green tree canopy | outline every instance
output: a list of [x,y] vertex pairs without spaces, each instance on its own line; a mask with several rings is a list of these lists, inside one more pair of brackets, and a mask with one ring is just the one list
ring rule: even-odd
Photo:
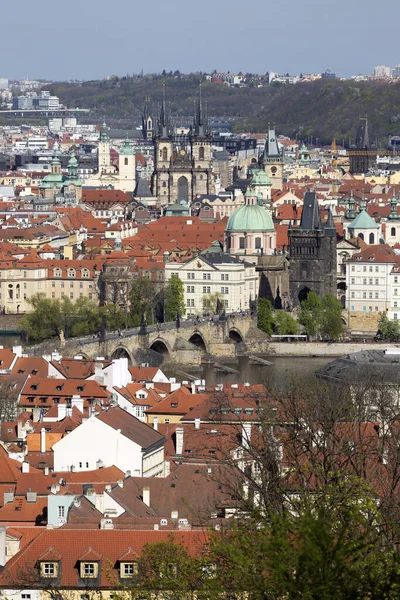
[[185,316],[186,310],[184,299],[184,286],[183,282],[178,275],[172,275],[165,286],[164,295],[164,317],[167,322],[175,320],[179,311],[180,316]]
[[140,325],[144,313],[148,324],[154,323],[154,314],[156,306],[156,296],[154,284],[145,276],[139,276],[133,280],[130,296],[130,323],[135,327]]
[[298,317],[299,322],[304,326],[307,335],[311,336],[315,336],[319,331],[322,313],[322,302],[320,297],[315,292],[311,291],[308,294],[306,299],[302,301]]
[[61,311],[60,301],[46,298],[44,294],[37,294],[28,299],[33,311],[23,316],[19,324],[19,329],[28,340],[35,342],[41,341],[47,338],[52,338],[58,336],[63,328],[64,320]]
[[275,311],[273,318],[273,325],[275,333],[281,335],[296,335],[298,332],[298,324],[291,314],[283,310]]
[[380,333],[385,340],[394,341],[398,341],[400,337],[400,322],[397,320],[389,320],[386,312],[382,312],[379,317],[378,325]]
[[258,298],[257,315],[257,324],[258,328],[268,335],[272,335],[274,323],[273,319],[273,315],[272,304],[268,299],[264,298]]

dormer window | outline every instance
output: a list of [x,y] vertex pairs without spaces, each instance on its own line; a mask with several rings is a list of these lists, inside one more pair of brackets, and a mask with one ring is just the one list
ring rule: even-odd
[[136,562],[121,562],[120,565],[120,577],[123,578],[130,578],[135,576],[138,572],[138,563]]
[[50,579],[54,579],[58,577],[59,571],[59,567],[61,556],[59,552],[53,547],[49,547],[40,557],[39,555],[38,563],[40,575],[43,578]]
[[40,564],[41,572],[41,576],[47,578],[56,578],[58,574],[58,563],[56,562],[41,562]]
[[96,562],[82,562],[81,565],[81,578],[96,578],[98,574],[98,563]]
[[80,562],[80,575],[81,579],[96,579],[99,575],[99,569],[100,565],[101,557],[94,549],[90,547],[79,560]]

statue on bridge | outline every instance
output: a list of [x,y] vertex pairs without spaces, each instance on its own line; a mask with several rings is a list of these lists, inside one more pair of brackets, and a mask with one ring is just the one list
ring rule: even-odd
[[142,319],[141,320],[139,334],[142,335],[147,335],[148,331],[147,330],[147,323],[145,310],[142,315]]

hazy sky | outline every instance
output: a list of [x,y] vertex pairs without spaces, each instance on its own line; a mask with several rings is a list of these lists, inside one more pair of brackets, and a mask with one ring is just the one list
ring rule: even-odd
[[359,73],[372,73],[375,64],[400,64],[400,50],[397,43],[400,8],[399,0],[284,0],[169,0],[71,0],[67,2],[19,0],[15,5],[0,0],[0,13],[2,45],[0,75],[11,78],[88,79],[117,75],[178,69],[183,72],[220,70],[264,73],[269,70],[281,73],[320,72],[328,68],[343,77]]

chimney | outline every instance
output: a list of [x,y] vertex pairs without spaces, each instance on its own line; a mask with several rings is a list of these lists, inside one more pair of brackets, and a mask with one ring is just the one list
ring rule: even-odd
[[200,418],[195,418],[195,428],[196,430],[200,429]]
[[75,406],[81,411],[79,412],[83,413],[83,400],[81,396],[77,395],[73,395],[71,400],[71,404],[72,410]]
[[58,411],[58,415],[57,420],[59,421],[63,420],[66,416],[67,412],[67,408],[66,404],[58,404],[57,407]]
[[143,502],[146,506],[150,507],[150,487],[144,487],[143,490]]
[[159,421],[158,417],[155,416],[153,422],[153,426],[154,430],[158,431],[158,419]]
[[178,427],[175,432],[176,434],[176,454],[180,456],[181,455],[183,454],[184,431],[183,427]]
[[4,567],[6,563],[6,527],[2,526],[0,528],[0,567]]
[[30,465],[29,463],[24,461],[22,464],[22,473],[29,473],[30,471]]
[[49,475],[49,467],[47,464],[44,469],[44,475],[47,476]]
[[27,502],[28,503],[36,503],[37,498],[37,494],[36,492],[28,491],[26,496]]
[[42,428],[40,434],[40,443],[41,453],[45,453],[46,451],[46,432],[44,428]]

